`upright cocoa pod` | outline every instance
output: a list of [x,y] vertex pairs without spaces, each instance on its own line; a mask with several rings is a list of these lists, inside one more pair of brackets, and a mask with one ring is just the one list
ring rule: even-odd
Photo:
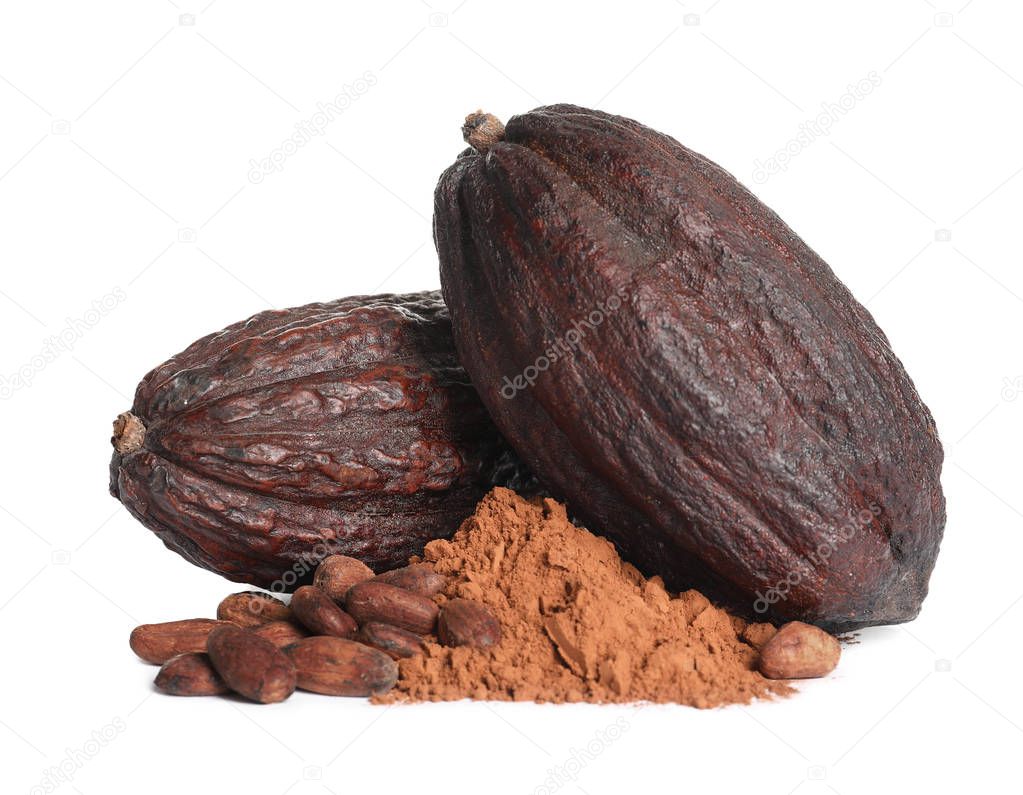
[[924,599],[945,523],[945,504],[939,480],[943,455],[933,420],[881,330],[822,260],[771,211],[719,166],[638,122],[574,106],[555,105],[513,117],[505,129],[483,114],[472,114],[463,130],[471,147],[443,174],[437,187],[434,224],[443,288],[462,362],[499,428],[535,471],[592,529],[612,537],[625,557],[677,588],[697,586],[747,614],[804,620],[837,629],[912,620]]
[[310,579],[316,563],[328,553],[350,554],[378,570],[402,564],[433,538],[451,535],[491,484],[522,485],[522,471],[485,412],[455,356],[447,313],[438,292],[349,298],[259,314],[202,339],[149,373],[137,388],[133,408],[115,422],[110,490],[140,521],[186,559],[237,581],[288,590]]

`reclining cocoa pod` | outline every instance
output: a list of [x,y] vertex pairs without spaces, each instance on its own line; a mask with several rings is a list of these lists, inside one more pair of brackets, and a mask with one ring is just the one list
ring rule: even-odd
[[431,539],[451,535],[493,484],[522,489],[529,477],[497,431],[456,359],[446,310],[437,291],[406,295],[360,296],[257,315],[203,338],[150,372],[137,387],[133,408],[115,422],[109,489],[135,517],[184,558],[233,580],[288,591],[311,579],[317,560],[329,554],[350,555],[380,571],[402,565]]

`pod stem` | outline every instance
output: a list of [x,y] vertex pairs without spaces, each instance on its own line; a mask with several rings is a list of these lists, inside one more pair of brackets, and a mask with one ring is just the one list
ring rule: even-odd
[[478,110],[467,116],[462,127],[463,139],[478,152],[484,155],[494,144],[504,140],[505,128],[502,122],[494,115]]
[[127,455],[135,452],[141,448],[145,440],[146,432],[144,424],[137,416],[130,412],[125,412],[117,416],[113,424],[113,436],[111,441],[118,454]]

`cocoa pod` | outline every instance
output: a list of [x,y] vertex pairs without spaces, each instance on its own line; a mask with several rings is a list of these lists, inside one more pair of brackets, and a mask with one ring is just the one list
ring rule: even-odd
[[298,687],[311,692],[335,696],[367,696],[383,693],[393,687],[398,677],[397,665],[387,654],[363,644],[334,637],[322,636],[306,638],[291,645],[284,651],[292,661],[297,672]]
[[197,618],[150,624],[144,624],[135,628],[130,635],[129,643],[132,650],[142,659],[150,663],[161,665],[173,657],[183,653],[205,651],[209,633],[215,628],[228,623],[211,619]]
[[841,650],[838,640],[818,627],[797,621],[784,624],[761,648],[758,668],[761,674],[770,679],[793,679],[822,677],[834,670],[840,658]]
[[187,696],[206,696],[227,693],[230,689],[213,667],[206,653],[189,652],[173,657],[162,665],[155,679],[155,686],[160,690],[170,695]]
[[569,105],[554,105],[513,117],[505,127],[475,113],[464,128],[470,146],[441,177],[435,195],[434,227],[443,287],[461,360],[500,430],[534,470],[593,531],[605,534],[646,574],[661,574],[672,591],[695,587],[749,617],[799,619],[838,629],[911,620],[920,610],[945,525],[945,502],[939,482],[943,455],[934,422],[884,334],[820,257],[724,169],[673,140],[629,119]]
[[355,637],[357,641],[384,652],[394,659],[400,659],[422,654],[425,649],[424,641],[419,635],[404,629],[392,625],[376,622],[367,622],[362,625]]
[[486,648],[501,642],[501,626],[495,616],[485,605],[468,599],[456,598],[446,602],[440,609],[437,625],[438,640],[445,646],[469,646],[477,648]]
[[109,489],[135,517],[184,558],[230,579],[276,590],[307,583],[313,575],[294,577],[325,551],[354,556],[378,571],[403,564],[431,539],[450,536],[492,484],[532,488],[531,480],[494,427],[455,356],[447,311],[437,291],[404,295],[361,296],[259,314],[199,340],[146,375],[137,388],[132,409],[115,422]]
[[273,703],[282,701],[291,695],[296,686],[296,669],[288,656],[269,641],[248,630],[229,624],[225,624],[214,629],[209,634],[207,649],[211,664],[226,684],[234,691],[248,699],[261,703]]
[[247,591],[227,596],[218,606],[217,613],[218,619],[228,621],[242,627],[249,628],[276,621],[287,621],[292,616],[288,606],[282,601],[268,594],[255,591]]
[[275,621],[251,628],[255,634],[269,641],[279,648],[282,648],[308,636],[308,632],[302,627],[292,621]]
[[313,585],[320,588],[332,599],[339,604],[343,604],[344,597],[349,589],[356,584],[374,577],[374,571],[357,559],[342,555],[332,555],[327,557],[318,565],[314,574]]
[[347,611],[360,625],[369,622],[389,624],[420,635],[432,632],[438,615],[438,607],[433,601],[426,597],[389,584],[378,582],[374,579],[353,586],[346,596],[345,603]]
[[358,628],[355,620],[343,610],[323,591],[316,586],[308,585],[297,589],[292,597],[291,608],[296,619],[315,635],[326,635],[345,638],[354,635]]
[[429,597],[433,596],[441,592],[447,584],[447,578],[443,575],[436,572],[431,564],[423,563],[417,563],[378,574],[375,581],[393,585]]

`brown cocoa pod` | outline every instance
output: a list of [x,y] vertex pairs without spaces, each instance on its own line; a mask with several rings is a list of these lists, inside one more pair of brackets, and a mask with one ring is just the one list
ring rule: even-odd
[[136,390],[133,406],[115,424],[109,488],[134,516],[185,559],[230,578],[276,591],[310,582],[309,561],[328,551],[353,555],[377,571],[402,565],[432,539],[451,536],[493,484],[519,489],[533,484],[490,420],[455,355],[446,308],[438,291],[405,295],[359,296],[283,310],[266,311],[199,340],[146,375]]
[[248,699],[261,703],[273,703],[282,701],[292,694],[296,686],[296,670],[289,657],[269,641],[248,630],[229,624],[214,628],[209,634],[207,649],[211,664],[226,684],[234,691]]
[[292,597],[291,606],[294,617],[314,635],[326,635],[345,638],[353,636],[358,628],[356,621],[342,609],[322,590],[316,586],[308,585],[297,589]]
[[441,592],[447,584],[447,577],[436,572],[431,564],[425,563],[415,563],[407,566],[391,570],[377,575],[376,581],[400,587],[427,597],[431,597]]
[[[837,629],[911,620],[920,611],[947,517],[940,481],[943,453],[933,420],[883,332],[821,258],[770,210],[722,168],[664,135],[629,119],[570,105],[553,105],[516,116],[505,126],[475,113],[463,130],[470,145],[443,174],[436,189],[434,227],[443,288],[461,361],[499,428],[532,468],[591,530],[610,536],[625,558],[648,574],[661,574],[671,590],[694,587],[752,618],[799,619]],[[545,372],[524,378],[552,345],[561,353]]]
[[189,652],[175,656],[163,664],[155,679],[155,687],[168,694],[182,696],[205,696],[222,694],[230,691],[230,689],[213,667],[206,653]]
[[280,649],[310,635],[305,629],[292,621],[275,621],[252,628],[255,634],[269,641]]
[[284,602],[268,594],[256,591],[248,591],[229,595],[218,605],[217,614],[218,619],[225,620],[245,628],[254,627],[274,621],[285,621],[291,618],[290,610]]
[[794,679],[822,677],[834,670],[840,658],[841,650],[838,640],[818,627],[800,622],[789,622],[781,627],[760,649],[759,670],[765,677],[772,679]]
[[161,665],[173,657],[183,653],[205,651],[209,633],[215,628],[228,623],[212,619],[197,618],[150,624],[144,624],[137,627],[132,631],[129,641],[131,649],[146,662]]
[[502,636],[500,623],[489,609],[482,603],[467,599],[456,598],[447,601],[440,610],[437,625],[438,640],[445,646],[469,646],[477,648],[487,648],[500,642]]
[[423,638],[412,632],[392,625],[376,622],[367,622],[361,626],[354,640],[384,652],[394,659],[408,658],[423,653],[425,649]]
[[374,577],[374,572],[364,563],[358,559],[342,555],[331,555],[320,562],[314,574],[313,585],[320,588],[333,600],[339,604],[343,604],[344,597],[348,590],[354,585]]
[[374,579],[353,586],[346,596],[345,602],[347,611],[360,625],[369,622],[375,622],[389,624],[420,635],[432,632],[436,623],[438,607],[431,599],[396,586],[378,582]]
[[383,693],[393,687],[398,677],[398,666],[387,654],[363,644],[334,637],[321,636],[307,638],[290,645],[285,651],[292,661],[297,672],[298,687],[311,692],[335,696],[367,696]]

